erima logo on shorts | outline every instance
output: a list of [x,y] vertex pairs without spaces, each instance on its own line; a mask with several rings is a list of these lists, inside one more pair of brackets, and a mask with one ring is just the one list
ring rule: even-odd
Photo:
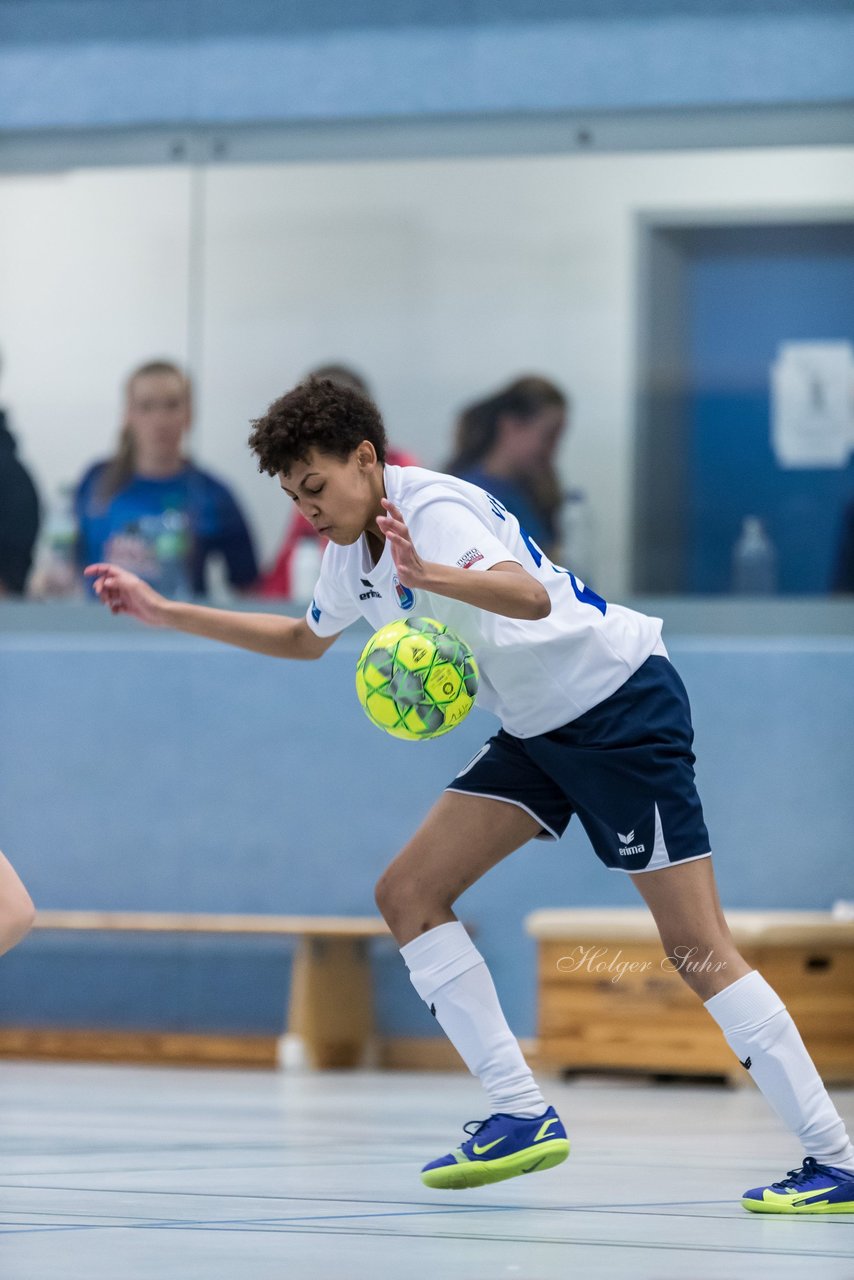
[[456,562],[457,566],[466,569],[484,558],[483,554],[476,548],[471,548]]
[[624,847],[620,847],[618,851],[620,856],[624,857],[628,857],[645,852],[645,845],[641,844],[633,845],[630,843],[635,837],[635,832],[633,829],[629,834],[617,833],[620,841]]

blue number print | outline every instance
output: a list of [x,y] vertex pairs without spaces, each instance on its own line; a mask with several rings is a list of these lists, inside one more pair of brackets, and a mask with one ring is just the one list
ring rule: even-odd
[[568,570],[554,566],[555,572],[567,574],[572,585],[576,598],[581,602],[592,606],[605,615],[607,607],[606,601],[585,584],[581,582]]
[[[580,602],[590,605],[600,611],[604,617],[608,605],[605,600],[583,583],[579,581],[571,571],[558,566],[552,565],[553,572],[568,575],[575,595]],[[520,528],[520,535],[537,567],[541,566],[544,554],[537,544],[524,528]]]
[[543,558],[543,553],[537,544],[524,528],[520,527],[520,536],[528,549],[537,567],[541,566]]
[[504,522],[506,519],[506,509],[501,502],[492,495],[488,493],[486,494],[494,514]]

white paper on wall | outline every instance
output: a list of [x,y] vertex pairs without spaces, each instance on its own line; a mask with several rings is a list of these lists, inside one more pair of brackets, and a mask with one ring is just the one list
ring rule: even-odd
[[780,345],[778,356],[771,368],[771,444],[780,466],[790,468],[829,468],[845,466],[854,447],[854,349],[848,341],[826,341],[822,342],[788,342]]

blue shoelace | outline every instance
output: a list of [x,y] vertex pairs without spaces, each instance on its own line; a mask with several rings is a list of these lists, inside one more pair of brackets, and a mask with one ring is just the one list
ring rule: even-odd
[[786,1178],[771,1185],[784,1189],[797,1187],[818,1175],[835,1176],[827,1167],[821,1165],[812,1157],[806,1157],[801,1168],[789,1171]]
[[[466,1122],[463,1127],[464,1131],[472,1137],[477,1136],[483,1128],[487,1126],[496,1116],[491,1116],[484,1120]],[[474,1125],[474,1128],[469,1127]]]

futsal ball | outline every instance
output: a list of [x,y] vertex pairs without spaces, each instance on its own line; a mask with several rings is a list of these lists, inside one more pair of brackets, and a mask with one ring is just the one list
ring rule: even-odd
[[466,717],[474,703],[479,678],[477,665],[469,646],[440,622],[426,617],[399,620],[385,625],[373,635],[361,653],[356,670],[356,687],[360,703],[373,724],[395,737],[410,740],[431,739],[450,731]]

